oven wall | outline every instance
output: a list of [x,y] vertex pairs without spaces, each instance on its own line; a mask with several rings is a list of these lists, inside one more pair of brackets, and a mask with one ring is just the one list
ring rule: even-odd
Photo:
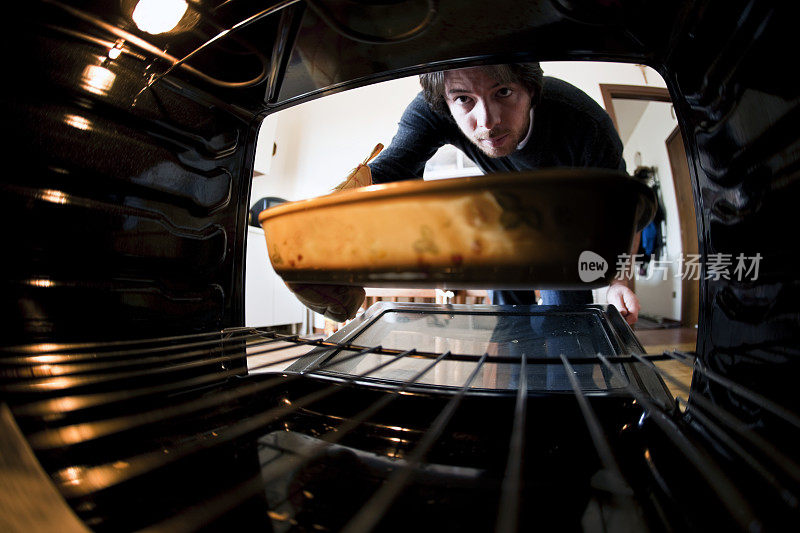
[[251,115],[235,109],[207,93],[165,81],[136,98],[153,66],[134,50],[110,61],[106,49],[75,31],[90,31],[72,21],[63,21],[44,8],[24,10],[20,23],[3,35],[4,50],[10,51],[0,101],[7,134],[0,212],[5,238],[2,314],[3,344],[44,340],[96,340],[184,334],[243,324],[243,286],[244,220],[252,162]]
[[[764,397],[796,412],[800,403],[795,390],[800,371],[800,255],[793,236],[798,228],[796,212],[800,195],[800,135],[796,126],[800,117],[800,88],[788,78],[784,62],[798,8],[789,3],[749,2],[708,2],[687,9],[680,25],[675,27],[673,45],[663,59],[663,71],[675,95],[693,177],[701,251],[704,265],[698,343],[699,362],[720,377],[730,379]],[[774,408],[756,398],[745,398],[722,380],[694,372],[693,394],[703,394],[740,415],[744,421],[782,438],[798,429]],[[724,274],[715,273],[713,266],[731,263]]]
[[[513,60],[607,60],[649,64],[667,81],[685,138],[694,187],[702,261],[760,257],[758,277],[714,277],[706,267],[702,284],[698,350],[700,363],[775,400],[796,408],[795,382],[800,374],[800,288],[796,239],[800,155],[798,86],[791,81],[791,48],[798,8],[789,2],[707,0],[703,2],[522,2],[499,0],[493,4],[442,0],[428,29],[413,39],[380,45],[347,34],[346,27],[386,36],[403,34],[426,17],[425,1],[411,8],[393,3],[329,5],[340,27],[334,29],[312,10],[295,9],[282,19],[268,84],[239,91],[217,90],[173,74],[132,104],[146,77],[164,68],[145,55],[106,62],[103,49],[73,34],[82,28],[71,20],[49,19],[39,3],[24,3],[22,14],[2,37],[11,78],[3,84],[0,104],[12,133],[3,180],[2,215],[9,258],[5,263],[3,306],[5,343],[33,339],[126,337],[200,331],[242,324],[244,235],[256,121],[252,118],[348,88],[449,66]],[[693,389],[761,424],[766,418],[763,410],[697,373]],[[274,44],[272,34],[255,27],[248,37],[267,51]],[[73,35],[52,27],[65,25]]]

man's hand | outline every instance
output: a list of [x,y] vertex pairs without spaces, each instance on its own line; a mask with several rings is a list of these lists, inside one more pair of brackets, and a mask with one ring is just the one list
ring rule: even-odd
[[338,191],[352,189],[372,185],[371,169],[366,165],[381,152],[384,146],[380,143],[378,143],[368,157],[364,161],[351,171],[344,181],[334,187],[334,191]]
[[614,305],[619,311],[629,325],[633,325],[637,322],[640,309],[640,305],[639,300],[635,293],[623,282],[619,280],[614,280],[609,287],[607,294],[607,299],[608,303]]
[[[344,322],[349,319],[354,318],[365,299],[365,290],[361,287],[338,285],[331,285],[292,283],[286,283],[287,287],[292,291],[301,303],[315,312],[337,322]],[[382,144],[378,143],[370,154],[364,161],[351,171],[344,181],[335,187],[334,191],[352,189],[372,185],[371,169],[366,164],[378,155],[383,148]]]
[[365,299],[365,290],[361,287],[338,285],[305,284],[297,283],[286,283],[287,287],[293,292],[303,305],[320,314],[337,322],[343,322],[354,317]]

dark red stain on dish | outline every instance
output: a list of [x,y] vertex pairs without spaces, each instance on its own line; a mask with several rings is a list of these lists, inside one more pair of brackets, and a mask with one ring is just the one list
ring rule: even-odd
[[460,254],[452,254],[451,257],[451,262],[456,266],[460,266],[463,262],[463,256]]

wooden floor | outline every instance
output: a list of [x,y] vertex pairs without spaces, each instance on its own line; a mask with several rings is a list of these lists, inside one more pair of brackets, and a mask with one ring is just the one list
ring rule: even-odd
[[[634,326],[634,332],[648,354],[659,354],[665,351],[677,350],[690,352],[696,349],[697,330],[693,328],[677,328],[637,330]],[[666,361],[656,363],[656,365],[674,377],[683,385],[688,388],[692,378],[692,369],[679,361]],[[687,393],[681,386],[672,383],[667,379],[663,379],[674,396],[687,399]]]

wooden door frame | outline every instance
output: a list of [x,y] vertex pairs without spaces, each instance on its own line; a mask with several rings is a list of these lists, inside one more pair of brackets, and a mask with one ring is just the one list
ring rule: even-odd
[[[619,132],[617,120],[613,102],[613,98],[622,99],[673,103],[667,88],[614,84],[599,84],[600,89],[606,111],[611,118],[615,128]],[[685,211],[678,208],[681,239],[681,247],[684,253],[696,253],[698,236],[695,232],[693,241],[691,237],[691,227],[696,230],[696,226],[687,222],[696,222],[696,220],[687,220]],[[694,321],[696,317],[694,313],[689,313],[686,305],[690,291],[699,289],[690,286],[685,280],[681,287],[682,296],[681,319],[685,326],[689,321]],[[676,136],[680,134],[680,130],[676,127],[665,141],[665,145]],[[679,184],[675,182],[676,192],[676,199],[680,202],[683,190],[679,190]],[[692,193],[691,202],[692,210],[689,216],[695,217],[694,200]]]
[[[676,127],[670,134],[665,141],[674,184],[678,209],[682,251],[684,255],[691,254],[697,254],[699,250],[699,241],[694,198],[685,147],[679,127]],[[699,322],[699,280],[683,279],[681,286],[681,321],[685,327],[695,327]],[[682,180],[676,178],[677,171],[676,166],[678,158],[686,162],[686,179]],[[676,139],[680,141],[680,145],[674,147],[678,150],[673,153],[670,148]],[[687,205],[692,207],[691,211],[680,208]]]
[[[610,117],[616,131],[620,133],[613,102],[614,98],[650,101],[672,102],[668,90],[664,88],[633,85],[613,84],[604,84],[600,83],[599,87],[606,111]],[[639,246],[641,236],[638,232],[634,239],[633,248],[630,253],[635,254]],[[635,276],[628,281],[629,288],[635,291]]]
[[658,87],[652,87],[631,85],[611,84],[599,84],[600,89],[606,111],[611,118],[615,128],[619,133],[619,129],[613,103],[613,98],[622,99],[652,101],[669,102],[671,104],[672,100],[667,89]]

